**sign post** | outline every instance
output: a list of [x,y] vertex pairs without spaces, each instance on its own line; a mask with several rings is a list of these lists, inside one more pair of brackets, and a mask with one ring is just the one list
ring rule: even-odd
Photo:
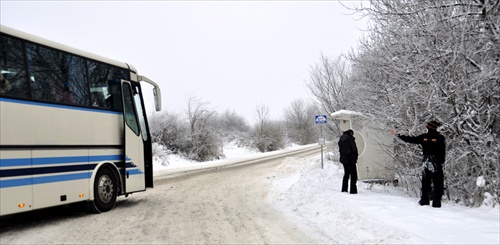
[[322,169],[324,169],[323,158],[323,146],[325,143],[325,139],[323,135],[323,129],[322,131],[323,125],[327,123],[327,116],[325,115],[317,115],[315,119],[317,125],[320,125],[320,133],[319,142],[318,142],[321,146],[321,161]]

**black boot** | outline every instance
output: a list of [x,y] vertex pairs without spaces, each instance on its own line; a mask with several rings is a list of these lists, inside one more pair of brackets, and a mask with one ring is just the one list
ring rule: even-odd
[[350,192],[350,194],[357,194],[357,186],[355,185],[351,185]]
[[424,198],[420,199],[418,203],[420,206],[429,205],[430,203],[429,199],[425,199]]
[[439,199],[435,199],[434,201],[433,199],[432,206],[432,207],[436,208],[440,208],[441,206],[441,200]]

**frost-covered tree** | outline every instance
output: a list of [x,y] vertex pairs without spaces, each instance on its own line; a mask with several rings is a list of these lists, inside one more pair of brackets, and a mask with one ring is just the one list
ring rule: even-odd
[[[447,197],[451,200],[471,205],[480,205],[486,197],[499,202],[500,178],[500,164],[499,160],[500,144],[500,63],[500,5],[498,1],[480,0],[442,0],[430,1],[408,0],[371,0],[369,8],[359,8],[363,13],[370,18],[371,28],[364,41],[360,42],[356,53],[351,53],[352,69],[349,85],[352,89],[347,97],[352,99],[346,103],[352,109],[372,115],[375,120],[412,135],[422,133],[426,121],[434,118],[445,125],[440,129],[447,139],[447,158],[445,166]],[[408,184],[410,190],[418,186],[418,147],[401,144],[396,148],[397,171]],[[484,185],[477,185],[479,179],[484,179]]]
[[210,103],[202,101],[196,97],[192,96],[188,100],[184,116],[181,114],[168,112],[155,114],[151,117],[149,121],[151,132],[152,141],[162,145],[167,149],[168,153],[177,154],[196,161],[204,161],[216,159],[222,156],[222,140],[220,131],[219,121],[217,121],[217,113],[209,107]]
[[219,115],[216,121],[223,138],[225,142],[230,142],[236,140],[240,146],[244,146],[248,145],[245,142],[249,136],[250,127],[244,118],[240,115],[233,111],[227,110]]
[[310,78],[307,82],[307,87],[309,92],[321,106],[322,110],[329,114],[342,109],[346,109],[346,102],[348,99],[346,96],[346,91],[348,88],[347,83],[349,79],[349,67],[346,59],[341,56],[334,58],[329,57],[325,55],[321,55],[319,63],[311,67],[310,74]]
[[188,119],[189,125],[188,144],[186,145],[184,150],[187,154],[189,158],[198,161],[204,161],[218,159],[222,154],[221,147],[222,149],[222,143],[216,122],[216,111],[209,107],[210,102],[205,102],[194,96],[192,96],[188,100],[187,107],[185,112]]
[[314,119],[317,114],[317,108],[313,105],[308,105],[304,100],[298,99],[291,102],[289,107],[285,108],[284,116],[285,118],[285,124],[287,135],[291,142],[301,145],[317,142],[318,138],[318,130],[315,124]]
[[[353,97],[353,93],[349,92],[354,88],[351,87],[350,78],[351,73],[349,61],[342,55],[333,58],[325,55],[321,55],[319,63],[311,67],[310,73],[310,77],[306,84],[308,91],[320,106],[320,112],[318,111],[315,115],[324,114],[330,115],[334,112],[347,109],[352,110]],[[326,129],[324,133],[331,134],[336,136],[341,133],[337,123],[337,121],[332,121],[326,125]]]
[[182,153],[187,140],[186,136],[189,129],[184,125],[186,125],[181,119],[179,115],[174,113],[164,112],[166,113],[160,113],[154,114],[149,121],[151,132],[152,142],[164,145],[171,153],[178,154]]
[[255,148],[262,152],[274,151],[283,148],[285,144],[283,129],[280,127],[281,123],[276,122],[271,120],[269,113],[269,106],[262,104],[256,108],[256,122],[253,128],[252,133],[252,141]]

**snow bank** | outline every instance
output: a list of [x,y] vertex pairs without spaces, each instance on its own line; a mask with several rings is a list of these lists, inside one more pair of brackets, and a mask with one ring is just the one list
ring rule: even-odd
[[358,182],[358,194],[354,195],[340,192],[343,169],[338,163],[326,161],[325,168],[321,169],[320,157],[311,160],[291,158],[281,164],[276,170],[280,172],[272,181],[273,188],[268,197],[269,201],[285,214],[311,232],[322,238],[324,243],[359,244],[461,244],[500,244],[500,209],[484,206],[480,208],[469,208],[448,203],[444,203],[442,208],[433,208],[429,206],[421,206],[417,204],[418,199],[407,195],[395,187]]

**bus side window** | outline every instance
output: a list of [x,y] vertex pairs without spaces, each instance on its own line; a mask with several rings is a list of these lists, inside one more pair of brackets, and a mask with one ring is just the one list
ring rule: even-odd
[[121,88],[120,83],[113,81],[109,81],[108,92],[109,93],[107,98],[106,99],[107,108],[110,108],[115,110],[122,111],[122,99]]
[[[123,111],[121,88],[121,84],[120,83],[121,79],[129,80],[124,69],[117,68],[109,65],[97,62],[92,61],[88,61],[88,74],[90,85],[90,91],[92,91],[92,105],[103,108],[111,109],[119,111]],[[103,104],[98,97],[102,96],[104,100]],[[101,95],[97,95],[94,91],[100,93]]]
[[25,70],[25,59],[19,59],[19,57],[24,57],[23,44],[21,41],[0,34],[0,95],[6,95],[15,97],[26,98],[30,98],[30,90]]
[[[141,95],[136,90],[136,92],[134,95],[134,101],[137,112],[138,115],[137,115],[140,125],[140,127],[142,135],[144,141],[147,141],[148,139],[147,129],[146,124],[146,120],[144,114],[144,113],[141,102]],[[137,90],[140,88],[138,86],[134,88]]]
[[32,92],[33,99],[47,101],[58,102],[58,90],[62,91],[62,79],[60,79],[60,72],[57,68],[58,61],[61,59],[61,54],[50,49],[30,43],[26,43],[29,69]]
[[134,108],[132,92],[131,93],[131,88],[129,84],[124,83],[123,92],[124,99],[124,103],[125,117],[126,123],[132,130],[136,135],[139,135],[139,128]]
[[84,59],[61,51],[30,43],[27,43],[28,67],[31,77],[30,77],[33,95],[33,99],[70,104],[89,105],[88,93],[88,89],[85,77],[85,70]]
[[82,105],[89,105],[88,90],[88,84],[85,78],[85,64],[84,59],[73,55],[67,54],[63,54],[63,59],[64,67],[62,68],[65,74],[64,77],[66,79],[63,83],[64,95],[66,95],[62,97],[62,102],[77,104]]

